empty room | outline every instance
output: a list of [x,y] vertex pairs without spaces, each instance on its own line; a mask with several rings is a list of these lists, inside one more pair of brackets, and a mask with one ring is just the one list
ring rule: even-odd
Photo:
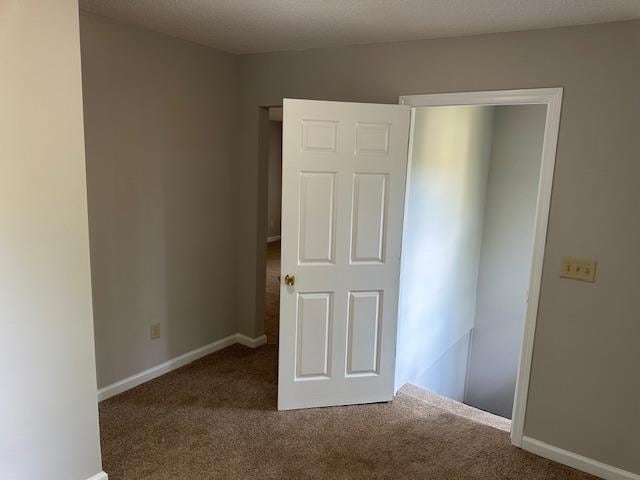
[[261,1],[7,0],[0,7],[0,376],[0,480],[373,479],[640,480],[640,381],[633,368],[639,364],[640,220],[640,137],[636,131],[640,110],[640,3],[636,0],[427,0]]

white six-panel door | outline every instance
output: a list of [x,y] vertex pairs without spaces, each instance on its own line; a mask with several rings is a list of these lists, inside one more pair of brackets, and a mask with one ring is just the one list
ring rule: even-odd
[[[398,293],[404,197],[410,115],[409,106],[297,100],[284,100],[283,129],[282,255],[279,355],[278,409],[289,409],[386,401],[393,399]],[[288,274],[294,285],[284,284]]]

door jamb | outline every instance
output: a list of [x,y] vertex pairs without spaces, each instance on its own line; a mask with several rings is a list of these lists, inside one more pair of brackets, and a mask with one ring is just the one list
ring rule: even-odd
[[555,164],[560,121],[563,88],[540,88],[513,90],[450,93],[415,95],[404,95],[399,97],[399,103],[414,107],[431,106],[484,105],[488,106],[509,105],[543,104],[547,106],[546,118],[534,226],[534,237],[529,278],[529,286],[524,323],[524,327],[512,416],[511,441],[514,446],[521,447],[523,437],[533,352],[534,341],[542,277],[542,271],[546,242],[550,209],[553,177]]

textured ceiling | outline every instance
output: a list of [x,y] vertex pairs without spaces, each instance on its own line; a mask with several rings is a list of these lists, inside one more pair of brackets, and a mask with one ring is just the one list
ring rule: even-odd
[[251,53],[315,48],[488,33],[596,23],[640,18],[640,0],[79,0],[82,9],[233,53]]

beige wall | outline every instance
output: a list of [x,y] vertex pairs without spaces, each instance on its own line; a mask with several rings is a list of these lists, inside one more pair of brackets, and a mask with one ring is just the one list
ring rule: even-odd
[[73,0],[46,1],[30,0],[2,1],[0,10],[0,378],[3,382],[0,397],[0,479],[20,480],[54,478],[62,480],[85,480],[101,471],[97,413],[88,236],[77,1]]
[[281,231],[281,209],[282,187],[282,121],[269,121],[269,128],[268,187],[268,237],[280,236]]
[[[235,162],[235,188],[240,193],[234,211],[237,252],[238,321],[242,332],[253,336],[262,332],[262,318],[256,311],[256,265],[266,232],[266,221],[257,221],[258,206],[266,202],[266,189],[257,186],[266,182],[266,169],[258,169],[258,105],[279,105],[283,97],[397,103],[400,94],[407,94],[561,86],[565,90],[540,307],[525,434],[551,444],[640,474],[637,435],[640,425],[638,412],[639,382],[632,366],[640,364],[640,324],[636,307],[640,258],[636,251],[640,236],[640,221],[638,195],[640,137],[637,133],[640,98],[637,87],[640,83],[640,21],[569,28],[368,46],[256,55],[241,57],[241,89],[238,105],[241,115]],[[561,280],[557,272],[563,255],[594,257],[600,262],[596,285]]]
[[[236,57],[211,49],[90,14],[81,13],[81,29],[92,272],[98,382],[100,388],[236,332],[234,316],[233,251],[237,239],[232,228],[233,202],[231,154],[237,94]],[[161,339],[150,340],[149,326],[156,321],[161,324]]]
[[[267,132],[266,110],[257,107],[281,104],[283,97],[394,103],[404,94],[562,86],[565,93],[529,402],[525,431],[528,436],[618,467],[640,473],[635,432],[640,428],[637,406],[640,384],[629,372],[640,360],[640,326],[635,309],[640,258],[633,254],[640,235],[637,193],[640,141],[637,134],[640,22],[633,22],[483,36],[235,57],[182,41],[90,15],[82,15],[88,175],[98,367],[101,386],[238,330],[253,337],[263,333],[264,243],[267,233],[267,182],[266,143],[258,144],[259,125]],[[600,263],[596,285],[559,280],[557,271],[562,255],[595,257]],[[148,323],[161,321],[164,336],[154,343],[149,340]]]

